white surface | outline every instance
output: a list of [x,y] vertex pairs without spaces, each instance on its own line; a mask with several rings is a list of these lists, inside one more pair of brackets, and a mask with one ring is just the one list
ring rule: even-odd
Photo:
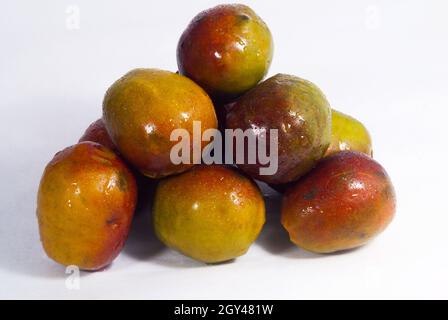
[[[448,26],[446,1],[245,1],[269,24],[275,40],[275,53],[270,75],[280,72],[294,74],[315,82],[322,88],[333,106],[362,120],[373,136],[376,159],[385,166],[392,178],[398,195],[398,212],[392,225],[369,246],[345,254],[318,256],[304,252],[290,245],[278,223],[277,200],[269,201],[269,222],[248,254],[231,263],[215,266],[205,266],[166,249],[154,239],[147,215],[139,215],[124,251],[108,270],[101,273],[81,273],[80,290],[67,290],[65,269],[45,257],[40,245],[35,214],[35,197],[42,170],[55,152],[75,142],[90,123],[101,115],[101,105],[104,92],[113,81],[133,67],[154,67],[176,71],[175,50],[178,38],[192,17],[201,10],[214,5],[216,1],[117,1],[5,0],[0,11],[0,134],[2,142],[0,152],[0,240],[0,298],[335,298],[448,298],[448,237],[447,172],[448,62]],[[80,29],[66,28],[67,8],[73,4],[80,9]]]

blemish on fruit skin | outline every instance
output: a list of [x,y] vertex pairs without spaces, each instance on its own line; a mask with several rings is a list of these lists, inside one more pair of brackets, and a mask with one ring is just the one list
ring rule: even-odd
[[106,219],[106,224],[112,228],[114,230],[118,228],[120,224],[119,223],[119,218],[115,217],[113,217],[111,218],[107,220]]
[[312,200],[316,197],[317,193],[318,192],[316,188],[312,188],[309,192],[305,193],[303,197],[304,200]]
[[248,15],[244,14],[240,14],[239,13],[238,18],[241,22],[245,22],[250,20],[250,17]]
[[387,176],[383,170],[378,170],[374,172],[375,175],[380,178],[387,178]]
[[382,192],[384,199],[388,200],[389,199],[394,199],[395,197],[395,193],[393,189],[390,185],[386,185]]
[[118,174],[118,176],[117,185],[120,191],[125,192],[128,190],[128,186],[126,177],[125,173],[120,171]]

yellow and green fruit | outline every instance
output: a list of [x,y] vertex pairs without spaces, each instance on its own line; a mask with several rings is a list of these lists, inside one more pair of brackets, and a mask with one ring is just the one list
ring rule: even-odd
[[[179,173],[191,168],[192,164],[183,163],[175,164],[171,161],[170,156],[171,149],[177,142],[170,139],[171,133],[176,129],[184,129],[193,137],[193,121],[201,121],[201,135],[206,130],[212,128],[217,129],[217,119],[212,102],[206,92],[191,80],[181,75],[156,69],[136,69],[131,71],[118,80],[108,89],[103,102],[103,120],[110,137],[123,157],[143,174],[151,178],[158,178]],[[193,149],[193,142],[190,146],[191,154]],[[202,142],[203,148],[208,142]]]
[[341,112],[332,109],[332,129],[331,142],[329,148],[327,149],[326,156],[339,152],[349,150],[361,152],[370,156],[374,155],[373,154],[371,137],[365,126],[361,122],[354,118]]
[[153,209],[155,231],[159,239],[168,246],[194,259],[208,263],[217,263],[233,259],[245,254],[248,249],[258,236],[265,221],[265,207],[262,194],[255,183],[232,168],[219,165],[200,165],[180,175],[166,178],[159,183],[156,192]]

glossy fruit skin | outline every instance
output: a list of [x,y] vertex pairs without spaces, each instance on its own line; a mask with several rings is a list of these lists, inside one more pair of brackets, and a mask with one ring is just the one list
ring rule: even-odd
[[291,75],[279,74],[266,80],[258,85],[236,101],[232,108],[227,112],[226,123],[226,128],[235,129],[252,130],[256,136],[260,133],[267,132],[267,145],[270,145],[269,129],[278,129],[278,168],[277,173],[270,175],[259,175],[260,164],[238,164],[239,168],[252,177],[271,184],[282,184],[297,180],[312,168],[325,153],[330,143],[331,135],[331,110],[325,96],[317,86],[310,82]]
[[203,165],[197,166],[183,174],[162,180],[157,187],[153,209],[155,231],[159,239],[168,246],[194,259],[208,263],[217,263],[233,259],[244,254],[260,232],[265,221],[265,207],[262,195],[255,183],[232,168],[218,165]]
[[200,13],[193,19],[180,38],[177,49],[177,60],[180,73],[189,77],[199,84],[212,96],[235,96],[243,93],[257,84],[267,73],[272,59],[273,51],[273,43],[271,34],[267,26],[255,12],[247,6],[239,4],[220,5]]
[[[171,72],[154,69],[136,69],[131,71],[118,80],[108,89],[103,102],[103,117],[108,133],[122,155],[143,174],[151,178],[158,178],[182,172],[190,168],[193,164],[173,164],[170,158],[170,150],[178,141],[170,141],[170,135],[174,129],[186,129],[192,138],[193,121],[200,121],[202,132],[210,128],[217,128],[217,119],[212,102],[205,91],[188,78]],[[202,147],[206,146],[207,142],[203,142]]]
[[79,140],[79,142],[89,141],[98,143],[110,149],[115,152],[119,152],[118,151],[108,133],[102,118],[100,118],[93,122],[89,126]]
[[40,182],[37,201],[37,215],[41,241],[45,251],[50,258],[63,265],[75,265],[84,270],[99,270],[109,265],[120,252],[127,237],[131,223],[137,198],[136,183],[131,173],[122,160],[111,151],[100,144],[89,142],[83,142],[67,148],[56,154],[46,167]]
[[[110,149],[115,153],[120,156],[119,152],[114,144],[111,139],[105,127],[104,121],[100,118],[94,122],[88,127],[83,135],[79,140],[79,142],[89,141],[98,143]],[[153,192],[158,180],[149,178],[140,173],[140,171],[135,168],[128,163],[125,163],[131,171],[136,180],[138,193],[138,199],[139,199],[135,213],[136,214],[140,213],[139,207],[145,206],[148,201],[148,198]]]
[[361,152],[366,154],[372,157],[373,156],[371,136],[365,126],[361,122],[350,116],[335,110],[332,110],[332,136],[331,143],[326,153],[326,156],[342,151],[349,150]]
[[395,209],[395,192],[389,177],[381,165],[363,153],[348,151],[344,151],[325,158],[306,176],[288,190],[284,196],[282,204],[281,219],[282,224],[289,234],[291,241],[303,249],[319,253],[328,253],[355,248],[360,246],[372,239],[385,229],[394,217]]

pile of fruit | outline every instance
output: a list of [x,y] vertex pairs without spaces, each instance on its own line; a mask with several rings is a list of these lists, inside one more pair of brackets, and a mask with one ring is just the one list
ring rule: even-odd
[[[42,244],[48,256],[63,265],[75,265],[84,270],[99,270],[110,264],[122,248],[129,232],[137,202],[153,201],[152,211],[155,233],[164,244],[192,258],[208,263],[223,262],[243,255],[258,236],[265,222],[265,206],[263,196],[253,179],[265,182],[282,194],[281,222],[293,243],[306,250],[319,253],[327,253],[355,248],[364,244],[380,233],[392,220],[395,210],[395,196],[393,187],[385,170],[373,158],[369,133],[360,122],[331,108],[325,96],[315,84],[292,75],[279,74],[262,81],[268,70],[273,56],[273,41],[268,27],[251,9],[243,5],[221,5],[205,11],[195,17],[181,36],[177,49],[178,73],[153,69],[137,69],[131,71],[111,85],[104,97],[102,118],[90,125],[78,143],[57,153],[45,168],[38,191],[37,214]],[[177,142],[171,139],[172,131],[183,128],[192,136],[194,122],[201,122],[201,134],[210,129],[234,129],[251,130],[255,135],[277,128],[278,144],[269,148],[278,150],[278,167],[275,173],[268,175],[259,174],[264,164],[259,160],[232,165],[217,164],[173,163],[169,154]],[[153,200],[140,191],[157,184]],[[191,156],[195,147],[205,148],[209,142],[202,142],[201,146],[190,145]]]

